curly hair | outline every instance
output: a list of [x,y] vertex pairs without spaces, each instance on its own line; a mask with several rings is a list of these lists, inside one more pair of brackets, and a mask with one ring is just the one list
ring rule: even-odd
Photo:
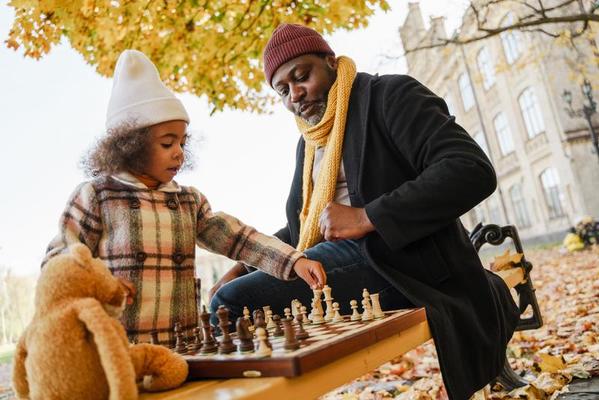
[[[82,158],[81,163],[82,168],[87,176],[91,177],[95,177],[103,175],[110,175],[124,171],[128,171],[139,172],[144,171],[149,161],[150,133],[150,127],[138,128],[135,127],[135,121],[129,121],[107,131],[107,133],[96,141]],[[189,145],[184,148],[184,163],[181,169],[183,170],[192,168],[193,164]]]

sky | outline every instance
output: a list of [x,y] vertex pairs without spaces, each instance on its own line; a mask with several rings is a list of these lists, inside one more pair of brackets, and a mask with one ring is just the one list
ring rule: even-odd
[[[2,185],[0,200],[0,265],[19,275],[36,275],[48,242],[58,233],[58,220],[69,196],[75,187],[86,178],[79,166],[80,159],[96,138],[102,135],[112,80],[99,76],[65,40],[40,61],[24,58],[21,52],[7,49],[3,42],[7,38],[14,14],[5,0],[0,0],[0,181]],[[260,115],[237,111],[225,111],[209,117],[207,99],[183,94],[180,98],[190,115],[195,165],[194,170],[181,173],[174,179],[180,184],[195,186],[207,196],[214,210],[226,212],[266,233],[273,233],[285,224],[285,205],[295,161],[295,146],[299,137],[292,115],[278,104],[269,115]],[[408,1],[390,0],[391,11],[385,13],[379,10],[371,19],[368,28],[348,32],[340,31],[325,37],[338,55],[347,55],[356,61],[358,70],[371,73],[407,73],[403,58],[384,63],[382,55],[400,55],[402,51],[397,28],[406,20]],[[452,32],[457,26],[467,2],[460,0],[421,0],[420,5],[426,25],[430,16],[445,16],[447,31]]]

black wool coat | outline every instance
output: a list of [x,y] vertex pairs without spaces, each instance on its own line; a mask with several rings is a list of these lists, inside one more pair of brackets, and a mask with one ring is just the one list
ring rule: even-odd
[[[417,306],[426,308],[427,318],[434,338],[445,386],[452,400],[465,400],[496,377],[503,365],[507,343],[511,338],[519,318],[519,313],[506,285],[498,276],[484,270],[464,228],[458,218],[491,194],[496,189],[496,175],[490,162],[482,150],[448,112],[445,102],[413,78],[403,75],[374,76],[359,72],[352,87],[343,146],[343,161],[351,204],[355,207],[364,207],[376,231],[369,234],[363,244],[371,266]],[[299,233],[299,214],[302,207],[302,175],[305,143],[301,137],[297,149],[296,167],[286,207],[287,225],[275,235],[292,246],[297,246]]]

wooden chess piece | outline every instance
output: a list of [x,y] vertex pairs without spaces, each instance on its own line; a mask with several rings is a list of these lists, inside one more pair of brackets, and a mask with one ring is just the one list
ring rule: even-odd
[[322,291],[320,289],[316,289],[312,291],[314,292],[314,297],[312,301],[312,310],[310,316],[311,322],[314,324],[321,324],[325,322],[323,317],[323,313],[321,301],[321,295]]
[[351,321],[357,321],[361,320],[361,315],[358,311],[358,307],[357,302],[356,300],[352,300],[351,299],[350,304],[352,310],[352,314],[350,318]]
[[284,307],[284,312],[285,318],[291,318],[293,321],[292,312],[291,314],[291,309],[287,307],[285,309]]
[[336,323],[343,322],[344,320],[339,311],[340,307],[338,302],[334,302],[332,305],[333,311],[334,309],[334,314],[331,321],[334,323]]
[[296,337],[294,328],[292,325],[292,318],[286,318],[282,320],[283,324],[284,334],[285,338],[284,347],[285,350],[297,350],[300,346],[299,342]]
[[258,348],[255,353],[257,357],[267,357],[271,355],[272,353],[272,349],[268,346],[266,334],[266,330],[265,329],[261,327],[257,327],[256,330],[256,334],[259,342],[258,344]]
[[372,302],[372,307],[373,315],[374,319],[379,319],[384,318],[385,315],[381,307],[379,299],[379,294],[377,293],[375,294],[370,294],[370,298]]
[[307,315],[307,308],[304,306],[300,306],[300,313],[302,316],[303,317],[302,320],[304,324],[310,324],[310,321]]
[[273,314],[272,310],[268,309],[267,308],[265,315],[266,313],[266,329],[268,330],[273,329],[275,328],[275,324],[273,321]]
[[201,335],[201,330],[199,327],[195,327],[193,330],[194,341],[188,347],[189,352],[192,353],[197,353],[201,347],[202,338]]
[[210,315],[206,310],[205,306],[202,307],[202,312],[200,315],[200,321],[201,319],[203,337],[202,344],[200,351],[201,354],[212,354],[217,352],[217,348],[216,341],[214,337],[212,332],[212,328],[209,321]]
[[[304,314],[300,313],[298,314],[297,314],[295,318],[297,323],[296,338],[300,340],[301,340],[305,339],[309,337],[309,333],[304,329],[303,324],[304,318]],[[304,308],[303,306],[304,310],[305,312],[305,306]]]
[[184,334],[183,334],[180,323],[176,322],[174,327],[175,339],[176,340],[175,347],[174,351],[180,354],[186,354],[187,352],[187,346],[185,342]]
[[285,335],[281,327],[281,318],[279,315],[275,314],[272,318],[274,326],[274,329],[273,336],[278,337]]
[[362,300],[363,312],[361,320],[364,321],[369,321],[373,319],[371,308],[369,301],[365,298]]
[[244,317],[238,317],[236,324],[236,328],[237,336],[239,340],[238,350],[242,353],[253,352],[254,350],[253,334],[249,330],[249,320]]
[[221,340],[218,345],[218,354],[228,354],[236,350],[236,348],[233,342],[229,333],[229,328],[230,322],[228,318],[229,310],[225,306],[221,305],[216,312],[222,334]]
[[333,305],[333,298],[331,295],[332,288],[327,285],[325,285],[322,290],[324,294],[324,298],[326,305],[326,312],[324,316],[324,320],[328,322],[332,320],[333,318],[334,313],[332,305]]

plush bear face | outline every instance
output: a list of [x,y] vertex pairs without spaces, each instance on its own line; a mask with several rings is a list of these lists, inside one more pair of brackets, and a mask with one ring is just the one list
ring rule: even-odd
[[35,303],[37,312],[49,309],[58,302],[77,298],[92,297],[104,304],[107,311],[116,316],[116,311],[123,309],[126,298],[126,290],[122,283],[112,275],[104,263],[99,259],[93,258],[89,249],[84,244],[77,244],[70,247],[68,253],[58,255],[50,259],[42,270],[37,286]]

